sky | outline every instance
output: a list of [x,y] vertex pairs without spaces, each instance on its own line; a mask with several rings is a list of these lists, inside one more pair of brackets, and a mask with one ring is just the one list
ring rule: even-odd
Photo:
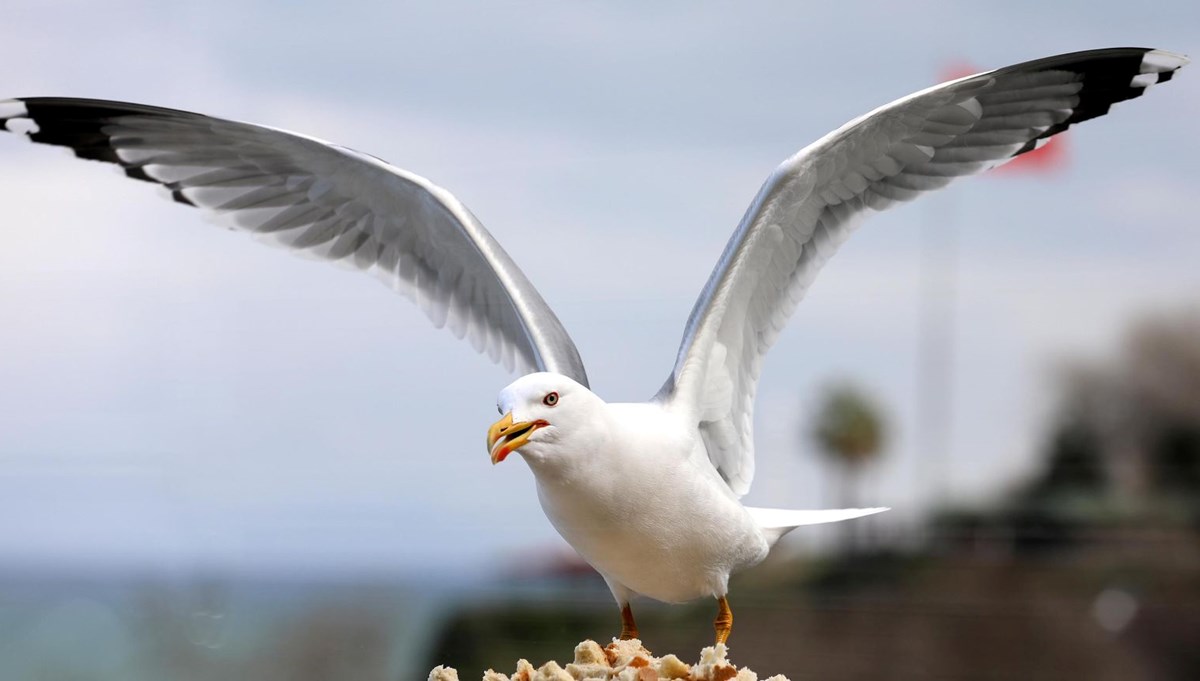
[[[510,252],[574,336],[596,392],[609,401],[646,400],[669,373],[690,306],[758,186],[781,160],[854,116],[935,82],[949,66],[969,61],[983,69],[1080,49],[1137,45],[1200,55],[1200,5],[1180,0],[1146,9],[1104,0],[1079,13],[1060,3],[847,2],[843,3],[435,2],[57,2],[10,0],[0,27],[1,96],[81,96],[155,104],[294,130],[374,154],[452,190]],[[108,167],[0,136],[0,195],[5,211],[0,267],[0,565],[94,566],[175,571],[365,569],[417,575],[493,570],[565,549],[537,504],[532,476],[518,456],[493,468],[483,445],[498,391],[514,378],[426,320],[416,307],[366,276],[285,254],[223,229]],[[978,177],[869,219],[823,270],[764,365],[755,415],[759,475],[748,503],[806,509],[830,504],[830,474],[804,432],[822,385],[847,377],[871,390],[888,412],[892,440],[867,484],[864,503],[894,506],[891,523],[911,523],[935,503],[996,498],[1030,471],[1053,406],[1055,366],[1112,352],[1128,323],[1146,312],[1200,304],[1200,164],[1200,77],[1194,64],[1169,83],[1069,133],[1069,166],[1060,174]],[[941,263],[936,278],[952,311],[947,454],[939,458],[918,430],[922,262]],[[788,546],[803,550],[820,533],[795,533]]]

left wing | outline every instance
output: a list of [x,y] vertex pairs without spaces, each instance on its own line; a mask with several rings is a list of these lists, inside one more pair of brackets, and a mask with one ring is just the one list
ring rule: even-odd
[[587,377],[575,345],[551,309],[506,252],[455,196],[424,178],[348,148],[287,131],[154,106],[99,100],[42,97],[0,101],[0,130],[24,134],[33,142],[70,147],[78,157],[118,164],[129,177],[162,185],[175,201],[200,208],[235,229],[252,232],[276,246],[369,272],[415,301],[438,328],[445,326],[509,369],[554,371],[587,385]]
[[957,177],[979,173],[1033,149],[1071,125],[1106,114],[1112,104],[1142,95],[1152,85],[1169,80],[1188,60],[1181,55],[1144,48],[1115,48],[1072,53],[1024,63],[940,84],[896,101],[846,124],[784,162],[766,181],[733,235],[691,312],[673,371],[657,398],[696,419],[712,463],[736,495],[747,493],[753,477],[752,405],[762,360],[821,267],[865,215],[944,186]]

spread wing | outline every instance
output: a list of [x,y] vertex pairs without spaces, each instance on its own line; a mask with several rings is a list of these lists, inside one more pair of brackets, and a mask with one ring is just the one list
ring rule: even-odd
[[700,427],[711,462],[736,494],[747,493],[753,476],[752,406],[762,360],[823,264],[865,215],[942,187],[957,177],[976,174],[1031,150],[1069,126],[1108,113],[1112,104],[1142,95],[1151,86],[1168,80],[1188,59],[1172,53],[1141,48],[1115,48],[1074,53],[1024,63],[948,82],[903,98],[848,123],[785,161],[766,181],[732,237],[690,314],[676,364],[658,399],[693,416]]
[[31,98],[0,101],[0,121],[6,131],[22,133],[35,142],[71,147],[78,157],[118,164],[129,177],[163,185],[176,201],[206,210],[234,228],[252,232],[277,245],[369,272],[414,300],[437,327],[447,326],[459,337],[467,337],[476,349],[510,369],[555,371],[587,385],[586,374],[574,343],[550,308],[500,245],[453,195],[424,178],[358,152],[290,132],[186,112],[136,104],[69,98]]

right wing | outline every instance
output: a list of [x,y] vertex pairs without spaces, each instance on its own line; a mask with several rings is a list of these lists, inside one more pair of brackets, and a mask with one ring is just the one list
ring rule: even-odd
[[729,242],[690,315],[675,367],[657,398],[688,413],[699,425],[711,463],[738,496],[747,492],[753,475],[752,405],[762,360],[821,267],[864,216],[945,186],[956,178],[976,174],[1033,149],[1052,136],[1077,123],[1107,114],[1112,104],[1140,96],[1153,85],[1169,80],[1188,60],[1181,55],[1143,48],[1115,48],[1079,52],[1023,63],[937,85],[888,104],[846,124],[785,161],[766,181]]
[[204,209],[232,227],[264,236],[268,241],[303,253],[369,271],[416,302],[437,327],[448,325],[458,338],[467,337],[475,348],[509,369],[556,371],[587,386],[586,374],[574,343],[550,308],[500,245],[453,195],[424,178],[359,152],[282,130],[145,105],[71,98],[27,98],[0,101],[0,128],[25,135],[35,142],[71,147],[78,157],[119,164],[129,177],[163,185],[176,201]]

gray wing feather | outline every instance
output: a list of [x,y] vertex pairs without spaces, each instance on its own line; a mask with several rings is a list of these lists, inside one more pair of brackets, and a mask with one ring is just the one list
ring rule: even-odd
[[737,495],[748,491],[754,471],[751,409],[762,360],[823,264],[871,210],[880,210],[944,186],[957,177],[979,173],[1031,150],[1070,125],[1108,113],[1111,104],[1142,95],[1151,85],[1169,80],[1188,60],[1180,55],[1143,48],[1113,48],[1050,57],[944,83],[893,102],[846,124],[784,162],[766,181],[732,237],[691,313],[674,369],[656,399],[693,416],[703,436],[710,461]]
[[191,113],[127,103],[65,98],[29,98],[0,102],[0,120],[6,130],[25,133],[32,141],[71,147],[79,157],[119,164],[128,176],[162,185],[176,201],[204,209],[225,223],[293,251],[367,271],[415,301],[437,327],[445,327],[509,369],[555,371],[587,385],[586,374],[574,343],[550,308],[500,245],[453,195],[424,178],[358,152],[290,132]]

